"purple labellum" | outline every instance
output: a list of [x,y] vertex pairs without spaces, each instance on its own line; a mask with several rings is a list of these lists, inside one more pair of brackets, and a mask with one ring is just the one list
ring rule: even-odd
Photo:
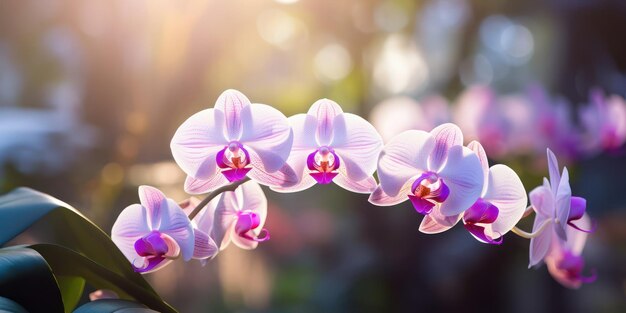
[[409,194],[408,196],[416,211],[422,214],[429,214],[437,203],[442,203],[448,198],[450,191],[448,186],[435,174],[431,172],[426,172],[416,179],[412,186],[412,194]]
[[492,244],[501,244],[503,240],[501,236],[497,241],[489,237],[485,232],[485,227],[477,224],[490,224],[496,221],[499,213],[499,209],[489,202],[479,198],[469,209],[465,211],[463,218],[464,222],[464,227],[475,236],[485,242]]
[[568,225],[582,232],[591,233],[595,232],[598,224],[594,221],[591,229],[587,230],[581,228],[572,222],[582,218],[586,210],[586,199],[579,197],[572,196],[571,201],[570,210],[567,222]]
[[312,172],[308,173],[320,184],[329,184],[338,174],[338,172],[334,172],[340,167],[340,162],[339,158],[331,148],[326,147],[322,147],[307,156],[307,167]]
[[216,164],[222,169],[221,173],[226,177],[229,182],[237,181],[243,179],[251,169],[246,167],[250,162],[250,157],[248,152],[240,142],[231,142],[230,144],[216,154]]
[[568,279],[571,280],[576,280],[585,283],[590,283],[595,281],[597,277],[596,273],[594,272],[589,276],[583,276],[582,271],[584,267],[584,261],[582,257],[578,255],[575,255],[568,251],[565,251],[562,257],[557,264],[557,268],[565,272]]
[[137,240],[134,245],[137,254],[145,258],[145,264],[141,267],[137,267],[133,265],[135,272],[146,272],[151,270],[167,258],[166,256],[171,249],[170,245],[173,244],[167,242],[162,234],[158,231],[152,231],[147,235]]
[[237,221],[235,225],[235,232],[241,237],[246,239],[255,241],[260,242],[266,241],[270,239],[269,232],[265,228],[261,230],[264,236],[260,237],[254,234],[253,230],[259,226],[261,222],[259,217],[256,213],[243,211],[237,214],[238,216]]

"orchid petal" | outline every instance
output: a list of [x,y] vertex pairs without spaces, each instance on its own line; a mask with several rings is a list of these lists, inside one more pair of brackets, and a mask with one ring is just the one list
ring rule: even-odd
[[242,115],[243,131],[240,142],[249,147],[256,152],[263,164],[264,170],[269,173],[277,171],[282,168],[290,153],[293,141],[293,133],[287,119],[281,112],[270,106],[262,104],[253,103],[242,110]]
[[[579,255],[581,254],[585,245],[588,233],[580,231],[572,227],[567,227],[567,240],[565,246],[568,249],[572,251],[572,253]],[[576,226],[582,229],[590,229],[592,226],[591,220],[587,214],[584,214],[582,218],[576,221]]]
[[239,209],[242,210],[251,211],[255,213],[259,216],[260,222],[258,229],[260,230],[263,226],[265,222],[267,215],[267,199],[260,185],[254,182],[246,182],[239,187],[235,192],[238,199]]
[[377,185],[376,181],[372,175],[364,179],[359,181],[355,181],[346,176],[347,175],[342,172],[340,167],[340,172],[338,176],[336,176],[333,180],[337,185],[351,192],[368,194],[372,192],[376,189]]
[[224,112],[225,123],[224,136],[230,141],[235,141],[240,139],[242,134],[242,110],[246,107],[250,105],[250,100],[242,93],[236,90],[230,89],[223,92],[219,97],[214,107],[216,109]]
[[224,250],[230,242],[230,234],[233,230],[236,219],[236,212],[233,192],[225,192],[218,196],[216,204],[213,225],[210,235],[214,240],[221,250]]
[[390,140],[381,153],[378,162],[378,175],[381,187],[386,194],[392,197],[397,196],[400,190],[410,178],[418,175],[427,170],[427,160],[434,146],[434,139],[428,132],[414,130],[410,130],[401,133]]
[[559,187],[559,183],[561,179],[559,168],[558,161],[554,153],[548,148],[547,150],[548,166],[549,171],[550,183],[552,189],[555,193],[555,196]]
[[461,215],[447,216],[442,215],[439,209],[435,208],[430,214],[424,216],[424,218],[420,224],[419,231],[426,234],[434,234],[443,232],[448,230],[457,224],[461,219]]
[[558,223],[555,227],[556,233],[562,240],[566,240],[566,235],[565,230],[567,226],[571,202],[571,189],[569,183],[569,176],[567,168],[564,168],[560,181],[558,185],[558,190],[556,190],[556,216]]
[[238,247],[242,249],[249,250],[255,249],[258,245],[258,242],[253,240],[248,239],[238,235],[234,232],[232,232],[231,235],[231,241]]
[[372,175],[376,169],[377,159],[383,146],[382,139],[374,127],[367,121],[359,116],[348,113],[337,115],[334,122],[334,136],[332,146],[336,153],[342,158],[343,164],[345,164],[346,172],[349,178],[355,181],[360,181]]
[[529,193],[530,203],[537,215],[540,215],[544,218],[554,218],[554,196],[550,188],[549,182],[544,177],[544,184],[535,188]]
[[272,187],[285,187],[285,188],[296,185],[299,181],[298,176],[294,170],[286,163],[276,171],[270,172],[266,169],[260,157],[256,152],[256,150],[249,150],[251,169],[247,175],[255,181],[261,184]]
[[454,146],[463,146],[463,135],[460,129],[457,125],[450,123],[445,123],[433,129],[430,133],[435,138],[435,143],[434,148],[431,152],[428,162],[429,162],[428,169],[432,171],[439,171],[444,164],[448,156],[449,149]]
[[161,221],[162,210],[164,210],[167,205],[165,195],[159,190],[155,188],[150,186],[143,185],[138,187],[138,191],[141,205],[145,207],[149,213],[148,216],[148,220],[152,230],[159,229],[160,219]]
[[196,230],[194,233],[195,240],[194,241],[194,246],[193,259],[203,259],[212,258],[216,256],[219,252],[219,247],[211,237],[206,233],[200,230]]
[[167,201],[162,209],[160,216],[160,220],[159,231],[172,237],[176,242],[179,245],[183,259],[186,261],[190,260],[193,254],[194,246],[194,238],[192,226],[187,216],[177,203],[170,199],[167,199]]
[[525,211],[527,203],[527,198],[525,189],[518,175],[509,167],[504,165],[499,164],[491,167],[489,171],[489,177],[488,188],[483,198],[498,208],[499,211],[497,219],[491,225],[493,233],[498,233],[502,236],[513,228],[519,221],[522,217]]
[[482,145],[477,141],[472,141],[466,146],[470,149],[474,152],[475,152],[478,157],[481,164],[481,168],[482,168],[485,180],[484,183],[483,190],[481,194],[484,195],[486,191],[488,186],[489,172],[489,166],[488,159],[486,155],[486,153]]
[[205,180],[201,179],[196,179],[188,175],[184,183],[184,189],[186,193],[193,194],[203,194],[214,190],[229,183],[227,179],[224,175],[218,173],[218,174],[213,176],[209,179]]
[[[550,226],[537,236],[531,239],[530,245],[529,258],[530,262],[529,267],[535,266],[539,263],[545,258],[549,251],[551,244],[553,233],[553,228],[554,227]],[[539,229],[546,219],[539,215],[536,215],[533,226],[533,232]]]
[[151,231],[151,227],[148,223],[148,210],[140,204],[134,204],[125,208],[120,214],[112,227],[111,236],[112,239],[121,251],[131,263],[140,257],[135,250],[134,245],[137,240]]
[[337,103],[328,99],[319,99],[310,108],[307,114],[316,117],[317,122],[316,135],[318,146],[326,146],[332,143],[334,131],[333,132],[335,117],[343,113],[343,111]]
[[478,157],[468,148],[461,146],[452,146],[449,151],[446,164],[439,174],[443,181],[450,189],[450,193],[448,197],[441,205],[441,213],[446,216],[451,216],[459,214],[466,210],[477,200],[481,193],[483,188],[484,180],[482,169]]
[[314,150],[318,148],[315,135],[317,128],[317,122],[315,117],[311,115],[307,114],[297,114],[288,118],[289,125],[290,125],[293,131],[293,138],[292,153],[295,151],[301,151],[303,150],[309,153]]
[[184,122],[178,129],[173,137],[170,145],[174,159],[184,172],[190,176],[201,179],[207,179],[217,173],[217,166],[215,161],[215,157],[218,151],[222,149],[228,144],[228,140],[223,136],[223,125],[224,114],[220,110],[208,109],[199,112],[193,115]]
[[408,196],[411,192],[412,181],[408,180],[396,195],[392,197],[386,194],[383,190],[379,184],[376,188],[371,194],[368,200],[371,203],[378,206],[392,206],[403,202],[408,200]]

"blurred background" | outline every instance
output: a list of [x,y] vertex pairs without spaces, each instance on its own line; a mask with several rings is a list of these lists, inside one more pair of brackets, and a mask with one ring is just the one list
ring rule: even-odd
[[[626,158],[623,145],[626,134],[626,2],[619,0],[478,1],[458,0],[274,0],[154,0],[112,1],[78,0],[0,1],[0,193],[24,185],[46,192],[75,206],[107,232],[123,207],[138,202],[137,185],[154,185],[179,202],[188,197],[181,188],[185,176],[173,161],[168,143],[178,126],[193,113],[212,106],[222,90],[235,87],[255,102],[271,104],[288,116],[305,111],[318,98],[331,98],[346,110],[369,119],[386,139],[405,129],[429,129],[449,120],[461,125],[468,140],[480,139],[493,161],[507,164],[517,170],[529,192],[547,175],[545,149],[549,146],[572,172],[572,193],[588,199],[588,213],[600,224],[597,232],[590,236],[584,253],[587,270],[597,269],[598,281],[571,291],[555,282],[544,267],[528,270],[528,240],[509,234],[501,247],[478,243],[462,226],[439,235],[419,234],[420,216],[406,203],[393,207],[372,207],[364,195],[353,194],[333,186],[318,186],[299,194],[279,194],[266,190],[270,203],[267,225],[273,239],[251,252],[231,247],[207,264],[177,262],[147,277],[163,298],[182,312],[626,312]],[[530,231],[533,222],[524,220],[519,227]]]

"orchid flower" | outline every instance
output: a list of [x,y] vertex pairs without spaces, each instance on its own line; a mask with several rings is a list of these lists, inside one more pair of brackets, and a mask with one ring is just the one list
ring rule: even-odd
[[194,233],[190,221],[177,203],[165,196],[162,192],[155,188],[147,186],[139,186],[139,192],[140,204],[133,204],[123,210],[114,224],[112,230],[111,238],[126,257],[130,261],[137,272],[146,273],[158,270],[168,264],[174,259],[182,256],[185,261],[191,260],[194,250]]
[[334,182],[341,187],[350,191],[361,193],[370,193],[376,188],[376,182],[372,175],[376,169],[376,160],[382,148],[382,139],[373,126],[361,117],[348,113],[344,113],[339,105],[333,101],[326,99],[322,99],[317,101],[312,105],[307,114],[298,114],[288,118],[294,132],[294,142],[291,154],[286,162],[294,169],[298,177],[298,183],[290,187],[274,187],[273,189],[280,192],[294,192],[306,189],[316,184],[327,184]]
[[497,94],[491,87],[487,86],[476,85],[468,88],[460,95],[453,110],[453,120],[462,130],[467,140],[477,140],[483,143],[490,155],[499,157],[507,154],[507,140],[511,133],[510,124],[506,119],[503,108]]
[[[462,214],[457,215],[456,221],[462,218],[464,226],[478,241],[499,245],[502,241],[502,236],[513,228],[522,217],[526,209],[527,199],[526,192],[520,178],[510,167],[500,164],[495,165],[489,168],[486,154],[481,144],[477,141],[473,141],[467,146],[478,155],[484,176],[484,182],[481,195],[471,207]],[[439,224],[432,214],[425,216],[419,230],[426,233],[438,233],[450,229],[455,224]],[[455,223],[454,218],[446,219]]]
[[214,108],[204,110],[193,115],[180,126],[172,139],[171,148],[175,160],[188,176],[185,182],[185,191],[191,194],[199,194],[208,192],[228,183],[244,179],[247,176],[262,184],[270,186],[284,186],[295,183],[296,176],[285,163],[290,151],[293,139],[293,134],[286,118],[281,112],[267,105],[261,104],[252,104],[245,95],[235,90],[226,90],[219,97]]
[[587,132],[588,146],[587,148],[591,150],[615,150],[621,147],[626,140],[626,103],[623,98],[616,96],[612,96],[606,99],[602,92],[598,90],[594,90],[591,94],[591,104],[580,109],[580,118]]
[[249,250],[256,248],[259,242],[263,242],[270,239],[269,232],[263,227],[267,216],[267,200],[260,186],[256,182],[251,181],[241,184],[235,191],[226,191],[217,198],[212,232],[212,236],[221,249],[219,250],[224,250],[231,241],[240,248]]
[[584,267],[584,260],[581,255],[588,234],[585,232],[577,231],[579,227],[585,228],[591,227],[591,223],[589,217],[585,214],[580,219],[578,227],[566,227],[567,239],[565,242],[556,236],[552,236],[551,246],[549,252],[545,258],[545,262],[549,272],[556,280],[564,286],[570,288],[577,289],[584,283],[590,283],[596,280],[596,276],[595,272],[590,276],[583,276],[582,272]]
[[547,152],[550,180],[544,178],[543,185],[535,188],[529,194],[531,205],[536,214],[533,226],[533,233],[538,234],[531,239],[530,248],[530,262],[529,267],[537,264],[543,260],[549,252],[552,241],[555,236],[562,241],[568,241],[566,227],[569,225],[578,231],[587,232],[592,232],[593,229],[587,230],[578,226],[573,222],[582,219],[586,209],[586,203],[585,199],[578,197],[572,197],[567,168],[564,168],[562,174],[560,174],[557,158],[549,148]]
[[378,163],[378,176],[380,180],[380,184],[369,198],[370,202],[377,205],[388,206],[397,204],[409,199],[418,213],[431,216],[438,224],[453,226],[458,220],[458,216],[472,206],[481,194],[484,182],[484,175],[479,158],[473,151],[463,145],[463,136],[460,129],[456,125],[448,123],[435,128],[429,133],[422,131],[412,130],[406,131],[393,138],[385,147],[381,153]]
[[[206,260],[214,258],[219,252],[219,247],[211,236],[213,226],[214,216],[217,202],[215,199],[209,202],[191,221],[192,226],[194,230],[194,247],[193,258],[201,261],[204,266]],[[201,202],[197,197],[191,197],[181,203],[181,207],[188,216]]]

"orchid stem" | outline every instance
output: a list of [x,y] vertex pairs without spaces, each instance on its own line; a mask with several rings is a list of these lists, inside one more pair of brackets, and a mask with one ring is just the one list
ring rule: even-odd
[[246,178],[234,182],[228,185],[223,186],[216,189],[208,194],[194,209],[188,216],[189,220],[193,220],[194,217],[213,199],[222,193],[228,191],[234,191],[237,187],[251,179],[248,177],[244,177]]
[[522,230],[515,226],[511,231],[517,235],[524,238],[529,239],[535,238],[536,237],[544,231],[547,226],[553,222],[550,218],[544,222],[535,232],[531,233],[526,232]]

